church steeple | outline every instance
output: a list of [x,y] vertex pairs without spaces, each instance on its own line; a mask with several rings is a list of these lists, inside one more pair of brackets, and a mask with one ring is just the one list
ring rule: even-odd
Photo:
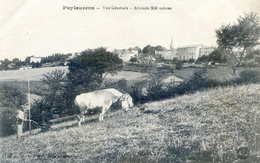
[[170,49],[173,50],[173,37],[171,40]]

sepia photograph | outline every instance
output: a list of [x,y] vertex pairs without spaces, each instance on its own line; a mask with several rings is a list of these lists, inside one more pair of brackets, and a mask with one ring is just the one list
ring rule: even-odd
[[260,163],[260,4],[258,0],[110,0],[36,0],[0,0],[0,162],[49,163],[63,162],[92,163]]

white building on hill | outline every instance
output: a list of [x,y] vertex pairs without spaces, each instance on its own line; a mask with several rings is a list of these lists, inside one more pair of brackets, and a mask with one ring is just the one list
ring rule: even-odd
[[129,48],[129,50],[133,53],[134,53],[135,56],[139,55],[138,54],[139,48],[137,47],[133,47],[135,48]]
[[131,51],[127,49],[119,50],[120,49],[116,49],[112,52],[119,55],[117,56],[124,61],[122,62],[126,62],[130,61],[131,58],[135,57],[135,54]]
[[174,49],[168,49],[164,50],[156,50],[155,53],[155,57],[159,59],[162,59],[171,60],[176,57],[177,57],[176,54],[176,50]]
[[207,47],[208,46],[204,47],[201,47],[199,57],[203,56],[204,54],[206,56],[212,53],[212,52],[217,48],[213,46]]
[[204,46],[201,44],[197,44],[199,45],[192,45],[180,47],[176,49],[176,54],[178,59],[181,60],[185,60],[194,59],[196,60],[200,55],[200,49]]
[[139,51],[138,47],[131,48],[127,49],[117,49],[110,47],[106,47],[107,51],[112,52],[118,55],[121,60],[122,58],[123,62],[128,62],[131,58],[139,56],[138,55],[138,51]]
[[40,64],[41,60],[42,57],[36,57],[32,56],[31,58],[30,56],[30,63],[34,62],[35,63],[39,62]]
[[155,57],[158,59],[163,59],[172,60],[173,58],[177,58],[180,60],[186,60],[193,59],[195,60],[204,55],[208,55],[214,51],[215,49],[215,47],[211,46],[210,47],[204,46],[202,44],[183,46],[184,47],[173,48],[173,41],[171,41],[170,48],[171,49],[166,49],[156,50],[155,53]]

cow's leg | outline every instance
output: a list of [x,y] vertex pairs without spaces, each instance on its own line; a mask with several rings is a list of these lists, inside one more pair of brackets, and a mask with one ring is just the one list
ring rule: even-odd
[[80,127],[82,122],[84,121],[84,115],[79,115],[77,116],[78,118],[78,126]]
[[103,114],[101,112],[99,116],[99,121],[103,121]]
[[121,106],[122,104],[122,109],[126,111],[128,111],[128,103],[126,101],[122,101]]
[[102,107],[102,112],[101,112],[99,117],[99,121],[103,121],[103,117],[105,113],[106,109],[105,107]]
[[81,124],[81,119],[80,115],[77,116],[78,120],[78,125],[80,128]]

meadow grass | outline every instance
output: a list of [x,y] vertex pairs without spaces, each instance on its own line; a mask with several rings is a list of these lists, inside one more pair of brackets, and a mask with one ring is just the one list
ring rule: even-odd
[[[230,75],[233,75],[233,69],[232,71],[231,67],[221,67],[219,68],[207,68],[207,74],[209,78],[209,79],[216,80],[220,82],[230,81]],[[189,80],[190,78],[194,73],[194,72],[198,70],[198,68],[184,68],[174,73],[176,76],[181,78],[185,80]],[[236,74],[238,74],[242,71],[247,70],[255,70],[259,71],[259,70],[258,66],[257,68],[238,67],[236,71]]]
[[255,154],[254,133],[260,133],[259,123],[260,121],[260,84],[249,84],[251,85],[231,86],[223,88],[219,87],[214,89],[200,91],[171,99],[155,102],[151,102],[136,106],[127,112],[122,110],[112,111],[108,111],[105,115],[104,122],[98,122],[98,115],[88,117],[86,121],[81,127],[77,127],[77,121],[66,122],[69,127],[65,127],[64,124],[57,124],[52,131],[30,135],[24,135],[20,140],[13,136],[0,139],[1,144],[0,153],[0,162],[231,162],[237,159],[236,150],[240,147],[245,146],[249,148],[251,153]]

